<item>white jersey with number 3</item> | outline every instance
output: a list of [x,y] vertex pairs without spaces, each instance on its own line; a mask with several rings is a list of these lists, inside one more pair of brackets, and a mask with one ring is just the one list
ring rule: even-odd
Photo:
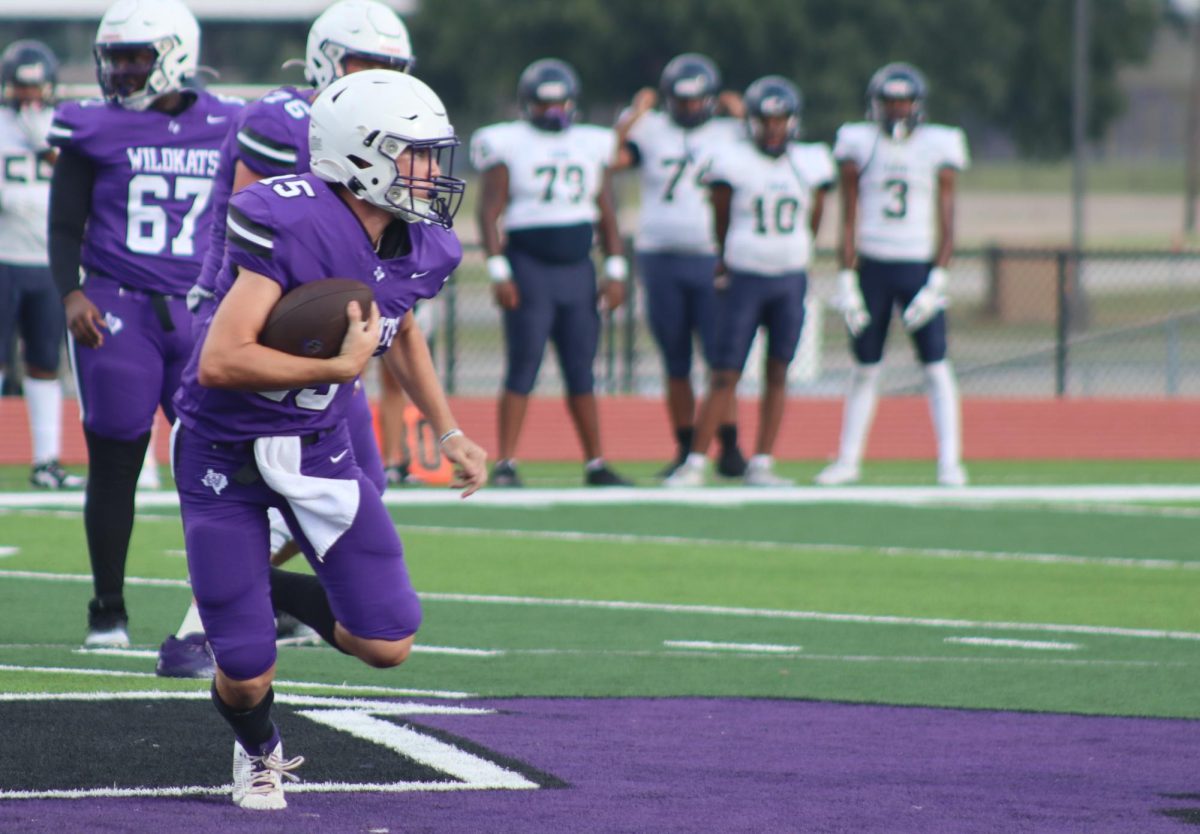
[[859,169],[856,239],[858,252],[870,258],[889,261],[926,262],[934,258],[937,185],[939,172],[943,167],[965,170],[970,162],[964,133],[958,128],[933,124],[920,124],[907,139],[896,141],[885,135],[874,122],[844,124],[837,133],[834,154],[838,162],[853,161]]
[[703,180],[711,158],[719,147],[735,142],[744,136],[744,129],[739,121],[726,118],[714,118],[695,128],[681,128],[665,112],[651,111],[640,117],[630,130],[627,142],[637,148],[641,190],[641,203],[636,249],[641,252],[663,252],[687,254],[711,254],[715,252],[711,210]]
[[733,189],[729,228],[725,239],[724,258],[726,266],[733,270],[776,276],[807,269],[812,254],[812,239],[809,222],[814,190],[832,187],[835,175],[834,164],[828,146],[822,143],[790,143],[785,154],[777,158],[762,153],[753,141],[744,140],[723,148],[714,156],[707,179],[710,184],[726,183]]
[[596,200],[602,186],[604,173],[614,155],[615,135],[611,129],[592,125],[572,125],[561,131],[542,131],[523,120],[492,125],[476,131],[471,140],[470,151],[473,166],[481,172],[500,164],[507,165],[509,180],[509,198],[503,221],[506,230],[577,225],[596,222],[598,215]]

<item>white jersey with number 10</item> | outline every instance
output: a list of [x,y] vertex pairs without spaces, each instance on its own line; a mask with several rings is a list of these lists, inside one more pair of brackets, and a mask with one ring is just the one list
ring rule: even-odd
[[940,169],[948,167],[963,171],[969,163],[966,140],[960,128],[923,123],[905,140],[896,141],[883,134],[875,123],[861,122],[842,125],[837,134],[833,156],[840,162],[852,160],[859,168],[857,225],[856,230],[857,252],[870,258],[888,261],[925,262],[934,258],[937,184]]
[[769,276],[779,276],[807,269],[812,255],[813,243],[809,222],[815,190],[832,188],[835,176],[834,164],[828,146],[822,143],[789,143],[786,153],[777,158],[763,154],[751,140],[744,140],[724,147],[714,156],[708,178],[710,184],[725,183],[733,189],[729,226],[726,236],[724,258],[729,269]]

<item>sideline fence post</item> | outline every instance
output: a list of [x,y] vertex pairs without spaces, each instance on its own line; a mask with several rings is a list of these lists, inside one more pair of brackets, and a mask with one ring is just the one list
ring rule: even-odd
[[[634,387],[636,352],[637,277],[636,270],[636,259],[631,257],[630,262],[634,266],[630,271],[626,294],[623,339],[623,368],[622,391],[626,394],[632,393]],[[633,253],[633,240],[626,240],[626,251]]]
[[[1067,373],[1068,349],[1067,342],[1069,331],[1069,300],[1067,295],[1068,279],[1068,266],[1071,256],[1068,252],[1060,250],[1056,253],[1057,269],[1057,279],[1056,296],[1057,302],[1055,364],[1055,395],[1060,398],[1066,395]],[[1074,260],[1077,265],[1079,261],[1079,252],[1074,252]]]

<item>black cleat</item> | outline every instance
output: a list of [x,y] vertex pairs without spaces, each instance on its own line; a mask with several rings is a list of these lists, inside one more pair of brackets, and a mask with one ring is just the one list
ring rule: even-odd
[[601,467],[585,472],[585,485],[594,487],[633,486],[632,482],[620,476],[606,466]]
[[737,445],[723,448],[717,462],[716,471],[720,476],[728,478],[740,478],[745,476],[747,469],[747,462]]
[[494,465],[489,481],[490,485],[497,487],[519,488],[524,486],[517,472],[515,465],[509,461],[499,461]]

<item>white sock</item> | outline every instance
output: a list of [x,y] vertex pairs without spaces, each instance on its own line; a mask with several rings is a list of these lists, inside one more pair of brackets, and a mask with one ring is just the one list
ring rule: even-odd
[[860,465],[863,456],[868,435],[873,421],[878,400],[878,391],[881,366],[877,363],[869,365],[856,365],[844,405],[843,419],[839,450],[839,461],[855,466]]
[[292,540],[292,534],[283,515],[278,509],[271,507],[268,511],[270,538],[270,553],[274,554],[288,542]]
[[747,464],[749,468],[757,470],[770,470],[773,466],[773,456],[765,454],[755,454],[750,459]]
[[925,366],[931,415],[938,448],[938,460],[940,466],[951,466],[961,464],[961,423],[959,394],[950,362],[943,360]]
[[605,468],[605,461],[603,457],[597,457],[587,461],[585,464],[585,472],[592,472]]
[[181,639],[189,634],[199,633],[203,634],[205,630],[203,626],[195,599],[193,598],[182,622],[175,635],[177,639]]
[[707,457],[703,454],[691,451],[688,455],[683,465],[692,469],[702,469],[706,468],[708,462]]
[[63,396],[61,382],[57,379],[46,380],[27,377],[24,381],[24,393],[27,409],[32,443],[33,461],[35,465],[58,459],[61,455],[62,423],[62,408]]
[[150,441],[147,445],[143,466],[143,469],[156,467],[157,463],[155,451],[155,443],[157,432],[157,427],[152,428]]

